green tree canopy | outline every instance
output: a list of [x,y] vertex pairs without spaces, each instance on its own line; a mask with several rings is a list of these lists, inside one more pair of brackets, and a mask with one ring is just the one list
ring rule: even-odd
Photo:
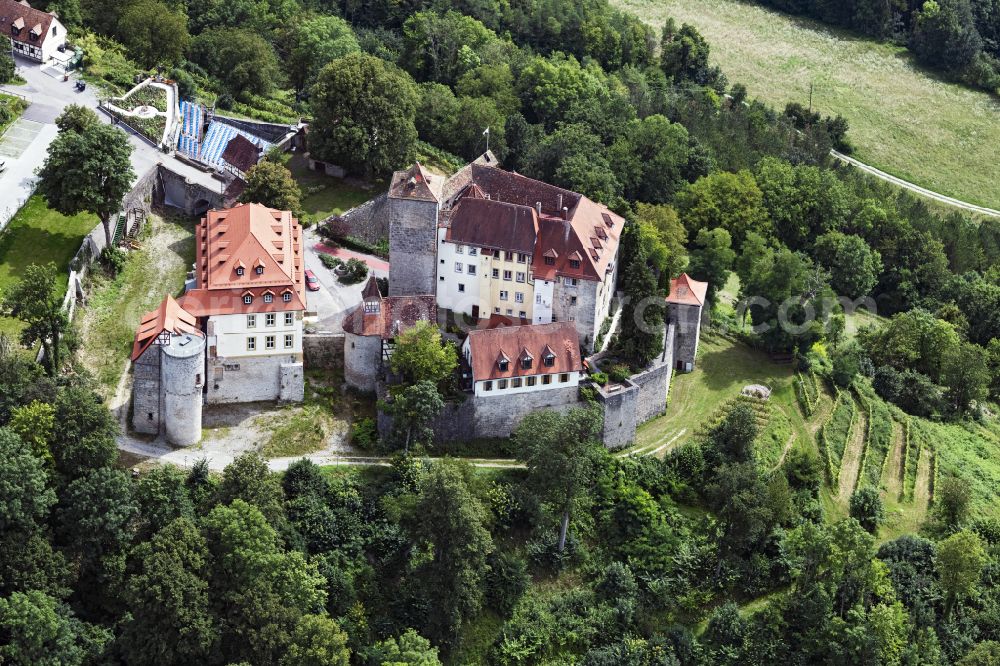
[[882,271],[881,255],[876,251],[872,250],[862,238],[834,231],[819,237],[816,241],[813,252],[817,262],[831,273],[831,286],[837,294],[854,299],[868,295],[875,286]]
[[653,115],[639,120],[633,120],[627,127],[624,135],[610,148],[611,160],[623,184],[625,197],[630,200],[659,204],[668,203],[679,189],[687,183],[687,170],[689,159],[689,135],[683,125],[672,123],[663,115]]
[[161,0],[136,0],[128,3],[122,13],[117,26],[117,33],[122,41],[128,48],[131,55],[144,67],[174,64],[181,60],[190,43],[190,38],[187,27],[187,16],[183,11]]
[[394,392],[391,402],[385,408],[393,417],[394,439],[398,445],[402,445],[403,451],[408,451],[411,445],[430,445],[435,435],[430,423],[443,410],[444,402],[435,384],[429,380],[422,380]]
[[[46,200],[49,206],[65,215],[74,215],[84,212],[95,213],[104,227],[107,246],[112,246],[111,216],[119,211],[124,198],[131,188],[136,176],[131,164],[132,147],[123,131],[102,123],[90,123],[82,127],[77,123],[70,124],[66,118],[56,123],[65,126],[50,145],[46,159],[38,173],[39,178],[37,190]],[[72,111],[73,116],[79,118],[79,112]]]
[[[239,27],[220,27],[221,23],[214,23],[210,29],[197,36],[191,43],[191,59],[220,81],[227,92],[236,97],[248,95],[267,95],[281,82],[282,74],[279,62],[273,47],[266,39],[243,24]],[[202,3],[195,3],[191,6],[196,6]]]
[[717,172],[701,178],[678,193],[675,204],[690,236],[696,236],[701,229],[723,228],[732,235],[733,247],[739,251],[749,232],[757,232],[766,238],[774,234],[764,204],[763,195],[750,172],[745,170],[737,173]]
[[694,247],[691,252],[689,270],[691,277],[708,283],[707,300],[714,305],[717,292],[725,287],[730,275],[736,255],[732,248],[732,239],[730,234],[725,228],[717,228],[713,229],[701,228],[694,240]]
[[52,506],[56,500],[55,494],[50,486],[43,460],[32,452],[31,448],[26,444],[13,432],[6,428],[0,428],[0,458],[5,462],[0,468],[0,533],[16,528],[32,529],[44,523]]
[[481,64],[485,49],[499,42],[497,36],[479,21],[458,11],[420,11],[409,17],[403,25],[404,54],[401,60],[417,80],[434,81],[452,86],[461,75]]
[[308,614],[300,618],[291,637],[291,643],[288,650],[280,661],[280,666],[350,666],[350,651],[347,646],[348,637],[333,619],[322,615]]
[[23,346],[30,347],[40,343],[45,353],[46,368],[50,376],[58,374],[61,369],[61,337],[69,325],[68,315],[63,307],[64,295],[60,289],[55,265],[51,263],[45,266],[31,264],[25,269],[22,279],[4,292],[0,308],[0,313],[19,319],[26,325],[20,332],[20,341]]
[[560,519],[557,547],[560,553],[564,550],[571,516],[585,501],[588,487],[593,480],[604,451],[600,439],[603,423],[599,410],[576,408],[565,412],[539,411],[528,414],[512,435],[517,455],[528,466],[529,482],[537,495]]
[[303,212],[301,202],[301,190],[290,172],[284,165],[267,160],[263,160],[249,169],[246,175],[246,187],[240,197],[240,201],[246,203],[259,203],[271,208],[290,211],[295,216],[301,218]]
[[291,45],[286,64],[289,80],[300,91],[313,82],[321,69],[330,62],[351,53],[360,51],[360,47],[351,26],[343,19],[337,16],[323,15],[296,22],[291,34]]
[[351,173],[369,175],[383,175],[413,161],[416,136],[414,119],[418,96],[411,78],[396,67],[376,57],[358,53],[333,61],[321,70],[310,96],[314,119],[310,135],[310,152],[318,158],[341,165]]
[[935,561],[941,587],[946,592],[945,617],[949,616],[958,598],[971,594],[979,582],[980,576],[987,561],[987,554],[979,537],[975,533],[964,530],[956,533],[939,543]]
[[412,327],[404,331],[396,337],[394,350],[390,361],[390,365],[394,373],[401,374],[407,382],[416,383],[421,381],[440,382],[450,376],[457,366],[457,353],[453,344],[444,342],[436,325],[430,322],[419,321]]
[[111,641],[112,635],[109,630],[80,621],[69,607],[39,591],[32,591],[25,593],[16,592],[7,598],[0,598],[0,632],[5,638],[0,648],[0,660],[13,666],[83,666],[102,655],[104,646]]
[[369,659],[373,666],[441,666],[437,648],[431,646],[430,641],[422,637],[414,629],[409,629],[398,637],[391,637],[374,645],[369,651]]

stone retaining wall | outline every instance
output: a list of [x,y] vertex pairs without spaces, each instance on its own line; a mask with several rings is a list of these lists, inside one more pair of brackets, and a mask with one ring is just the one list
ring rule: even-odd
[[344,356],[345,336],[341,334],[312,333],[303,335],[303,350],[304,362],[307,368],[317,368],[327,370],[335,370],[342,369],[344,364]]

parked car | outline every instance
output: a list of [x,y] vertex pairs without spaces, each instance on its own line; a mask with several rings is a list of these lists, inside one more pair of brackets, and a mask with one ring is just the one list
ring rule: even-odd
[[317,277],[313,271],[307,269],[305,272],[305,277],[307,289],[310,291],[318,291],[320,288],[319,282]]

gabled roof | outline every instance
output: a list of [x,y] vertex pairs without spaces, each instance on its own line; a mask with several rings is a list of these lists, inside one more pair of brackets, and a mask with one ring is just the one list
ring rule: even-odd
[[155,341],[162,332],[166,331],[176,335],[189,334],[204,337],[202,332],[198,329],[196,317],[183,309],[172,296],[167,295],[158,308],[143,315],[135,335],[131,357],[132,362],[137,360]]
[[[469,332],[468,341],[474,382],[479,381],[548,374],[556,374],[582,371],[582,362],[576,328],[573,322],[566,321],[547,324],[502,327],[489,329],[476,329]],[[533,359],[531,369],[524,369],[520,362],[510,362],[506,371],[501,371],[497,362],[500,357],[511,358],[504,350],[517,350],[515,358],[520,361],[527,351]],[[550,352],[554,357],[554,366],[544,366],[543,359]]]
[[362,292],[362,300],[369,300],[376,299],[381,300],[382,298],[380,291],[378,287],[376,277],[371,275],[365,285]]
[[[196,286],[184,298],[185,308],[200,315],[305,309],[305,293],[301,227],[290,212],[271,209],[259,204],[240,204],[232,208],[209,211],[196,228]],[[291,302],[276,298],[267,310],[259,309],[259,297],[268,287],[277,293],[288,288],[293,294]],[[239,297],[248,290],[255,298],[246,308]],[[186,304],[189,299],[192,303],[191,308]]]
[[237,133],[227,144],[221,155],[221,159],[234,167],[238,170],[245,173],[258,163],[260,156],[260,148],[242,135]]
[[451,214],[451,223],[446,235],[448,241],[480,247],[515,251],[525,254],[534,253],[538,227],[538,218],[534,208],[479,198],[462,198]]
[[[26,0],[0,0],[0,27],[5,35],[16,41],[40,46],[51,33],[51,25],[58,20],[55,15],[38,9],[32,8]],[[21,33],[15,35],[10,32],[12,26],[19,28]],[[32,32],[37,36],[33,41],[29,36]],[[31,26],[31,30],[26,30],[25,26]]]
[[432,175],[418,162],[407,170],[395,172],[391,181],[388,194],[390,198],[404,198],[437,202],[443,185],[443,177]]
[[707,296],[708,283],[694,280],[685,273],[671,281],[671,286],[669,294],[666,300],[670,303],[686,305],[704,306]]

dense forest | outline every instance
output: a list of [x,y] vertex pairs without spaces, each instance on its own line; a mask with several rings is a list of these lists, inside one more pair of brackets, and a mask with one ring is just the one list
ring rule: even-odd
[[756,0],[761,3],[790,13],[807,16],[879,39],[893,41],[908,47],[920,63],[959,81],[1000,95],[1000,3],[990,0]]
[[[390,468],[322,469],[303,461],[276,475],[256,453],[240,457],[218,476],[201,463],[188,472],[165,466],[129,475],[115,448],[116,423],[73,360],[70,334],[64,366],[42,368],[6,341],[0,351],[0,662],[13,664],[430,665],[441,663],[630,665],[775,664],[993,664],[1000,654],[1000,523],[974,511],[967,484],[945,477],[938,483],[932,516],[918,534],[877,542],[886,507],[865,488],[852,496],[850,518],[834,522],[821,498],[825,464],[813,453],[792,450],[775,469],[760,464],[754,450],[759,428],[752,409],[741,403],[666,458],[614,458],[598,444],[599,419],[587,409],[530,416],[508,444],[525,469],[488,470],[397,453]],[[847,122],[798,107],[772,110],[709,64],[710,46],[693,26],[668,23],[658,32],[600,0],[463,1],[183,0],[50,1],[86,51],[87,75],[111,88],[127,87],[138,70],[159,67],[190,97],[232,112],[268,120],[309,119],[311,153],[375,180],[419,157],[453,169],[489,147],[511,169],[584,193],[626,215],[620,287],[633,303],[663,294],[668,279],[684,270],[712,284],[713,324],[757,348],[794,357],[797,367],[841,388],[859,384],[915,416],[966,423],[993,417],[987,405],[1000,397],[1000,223],[932,209],[912,196],[830,161],[830,148],[850,149]],[[637,368],[656,355],[661,339],[627,309],[613,346]],[[422,406],[441,403],[433,379],[412,377],[414,420],[379,447],[395,451],[413,439],[430,441]],[[870,301],[890,320],[848,339],[839,298]],[[734,274],[753,307],[732,309],[717,296]],[[909,11],[950,13],[957,1]]]

